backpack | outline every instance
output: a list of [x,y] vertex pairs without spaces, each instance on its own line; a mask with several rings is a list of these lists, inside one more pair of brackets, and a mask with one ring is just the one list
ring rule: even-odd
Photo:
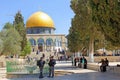
[[45,61],[38,60],[37,62],[37,66],[43,67],[45,63]]

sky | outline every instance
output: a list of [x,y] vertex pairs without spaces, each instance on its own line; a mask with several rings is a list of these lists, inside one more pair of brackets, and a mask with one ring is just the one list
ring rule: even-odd
[[27,19],[34,13],[38,11],[41,11],[47,14],[51,17],[54,22],[56,30],[55,31],[56,34],[63,34],[67,35],[69,33],[69,29],[71,25],[71,20],[74,16],[74,14],[71,8],[70,7],[70,1],[72,0],[2,0],[0,3],[0,30],[2,30],[2,29],[5,24],[5,23],[9,22],[13,23],[15,14],[19,11],[21,11],[21,13],[24,18],[24,23],[26,23]]

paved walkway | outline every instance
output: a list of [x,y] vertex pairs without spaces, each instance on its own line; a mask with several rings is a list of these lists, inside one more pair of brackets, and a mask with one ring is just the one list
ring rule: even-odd
[[103,72],[105,73],[101,72],[93,71],[94,70],[82,69],[73,67],[72,68],[70,63],[69,63],[64,63],[66,62],[62,63],[57,63],[55,71],[56,69],[56,71],[60,71],[60,73],[62,73],[69,72],[63,75],[58,75],[53,78],[51,78],[45,77],[47,76],[46,74],[44,78],[40,79],[38,78],[39,74],[33,75],[25,75],[20,78],[6,79],[5,76],[5,70],[4,68],[0,69],[0,80],[120,80],[120,74],[115,74],[107,72]]

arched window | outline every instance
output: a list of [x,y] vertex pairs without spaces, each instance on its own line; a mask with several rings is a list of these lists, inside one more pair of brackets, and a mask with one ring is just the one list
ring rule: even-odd
[[58,47],[62,46],[62,44],[61,39],[57,38],[55,40],[55,46]]
[[46,45],[48,46],[52,46],[53,42],[54,41],[50,38],[49,37],[46,41]]
[[37,40],[37,42],[38,44],[43,45],[44,43],[44,39],[40,38]]
[[55,39],[55,46],[58,47],[59,46],[58,39]]
[[60,39],[59,44],[60,48],[62,45],[62,41]]
[[36,41],[32,38],[30,39],[29,40],[32,46],[36,45]]

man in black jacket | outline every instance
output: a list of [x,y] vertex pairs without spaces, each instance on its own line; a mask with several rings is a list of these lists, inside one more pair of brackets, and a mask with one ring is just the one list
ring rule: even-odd
[[54,67],[56,63],[56,60],[52,58],[54,57],[52,56],[51,56],[48,64],[49,66],[49,76],[47,77],[54,77]]
[[43,57],[41,57],[40,60],[37,61],[37,65],[39,66],[40,72],[39,78],[43,78],[43,69],[45,62],[43,59]]

